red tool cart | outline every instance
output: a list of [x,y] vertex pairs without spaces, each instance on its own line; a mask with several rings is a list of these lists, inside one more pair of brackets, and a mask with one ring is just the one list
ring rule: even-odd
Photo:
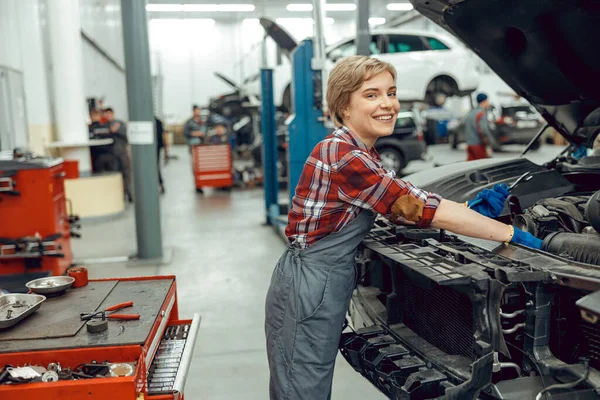
[[13,286],[21,286],[25,282],[33,279],[50,275],[63,275],[72,263],[70,237],[78,235],[71,232],[72,228],[77,227],[77,218],[69,216],[64,187],[65,172],[62,159],[32,158],[23,158],[12,160],[0,160],[0,283],[0,287],[11,290]]
[[[39,309],[13,325],[0,330],[0,400],[65,399],[75,400],[79,399],[160,400],[183,399],[183,392],[201,319],[196,313],[191,320],[179,320],[175,276],[158,276],[118,279],[90,280],[87,286],[69,289],[45,299]],[[0,318],[11,300],[10,296],[33,296],[22,294],[0,296]],[[92,320],[107,325],[104,330],[87,328]]]
[[232,153],[230,144],[202,144],[193,146],[193,169],[196,189],[200,190],[205,187],[229,188],[233,186],[232,159]]

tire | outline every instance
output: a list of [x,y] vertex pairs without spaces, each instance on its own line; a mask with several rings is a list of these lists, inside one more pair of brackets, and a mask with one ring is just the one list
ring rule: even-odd
[[281,109],[282,112],[286,113],[292,113],[292,106],[291,89],[291,85],[287,85],[285,89],[283,95]]
[[387,170],[393,170],[399,176],[401,172],[406,166],[405,158],[402,153],[398,150],[394,148],[390,147],[385,147],[377,150],[381,158],[383,166]]
[[[458,87],[456,82],[451,78],[447,76],[440,76],[431,81],[427,88],[425,98],[425,102],[430,105],[433,106],[443,105],[445,102],[445,98],[453,96],[458,93]],[[443,95],[442,99],[444,99],[441,105],[439,101],[438,101],[441,95]]]

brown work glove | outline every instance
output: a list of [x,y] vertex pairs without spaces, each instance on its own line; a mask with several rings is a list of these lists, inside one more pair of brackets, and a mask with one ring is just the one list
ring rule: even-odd
[[419,222],[422,216],[424,205],[423,201],[409,195],[405,195],[399,197],[394,203],[391,208],[391,214],[390,219],[395,222],[401,217],[405,220],[415,223]]

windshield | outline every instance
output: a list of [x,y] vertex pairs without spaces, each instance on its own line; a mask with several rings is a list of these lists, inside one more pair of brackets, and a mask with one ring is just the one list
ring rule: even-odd
[[410,115],[399,115],[396,122],[396,127],[399,128],[416,128],[416,124],[414,118]]

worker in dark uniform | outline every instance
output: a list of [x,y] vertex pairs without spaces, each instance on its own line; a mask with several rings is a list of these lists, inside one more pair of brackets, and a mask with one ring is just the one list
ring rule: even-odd
[[490,130],[487,119],[487,110],[489,107],[489,103],[487,95],[483,93],[479,93],[476,98],[478,106],[470,111],[465,118],[465,132],[467,148],[467,161],[488,158],[488,142],[491,138],[490,134]]
[[119,161],[119,170],[122,174],[124,191],[127,200],[131,203],[133,202],[133,195],[131,187],[131,158],[130,149],[127,136],[127,128],[126,123],[115,119],[113,108],[105,108],[104,112],[110,131],[111,136],[114,141],[112,148],[112,151]]
[[[160,155],[161,149],[165,148],[165,153],[166,149],[164,143],[164,139],[163,135],[164,135],[163,123],[159,118],[155,116],[155,128],[157,148],[157,163],[159,183],[160,190],[161,194],[165,194],[165,189],[162,175],[160,165]],[[166,160],[166,153],[165,157]]]
[[335,359],[347,309],[357,278],[355,259],[357,248],[372,227],[377,213],[385,216],[393,223],[445,229],[459,234],[503,242],[515,242],[540,249],[542,241],[529,234],[482,215],[498,216],[503,206],[487,200],[508,195],[490,189],[481,197],[483,206],[476,211],[417,188],[408,182],[395,178],[394,172],[385,170],[374,145],[377,138],[392,135],[400,106],[396,96],[396,72],[393,66],[375,58],[353,56],[339,61],[330,73],[327,90],[327,102],[337,129],[315,147],[306,162],[295,192],[286,230],[289,243],[274,270],[267,296],[265,328],[270,375],[270,399],[317,400],[330,398]]
[[[119,160],[113,153],[112,148],[113,144],[107,144],[109,145],[95,146],[90,147],[93,169],[94,172],[99,173],[111,171],[119,171]],[[102,122],[102,117],[100,111],[94,108],[90,109],[90,115],[91,123],[89,127],[89,139],[104,139],[111,138],[110,129],[109,125]]]
[[[197,105],[193,105],[193,116],[185,123],[184,128],[184,136],[190,146],[201,143],[201,139],[205,136],[202,130],[202,126],[201,111]],[[190,149],[191,152],[191,146]]]

